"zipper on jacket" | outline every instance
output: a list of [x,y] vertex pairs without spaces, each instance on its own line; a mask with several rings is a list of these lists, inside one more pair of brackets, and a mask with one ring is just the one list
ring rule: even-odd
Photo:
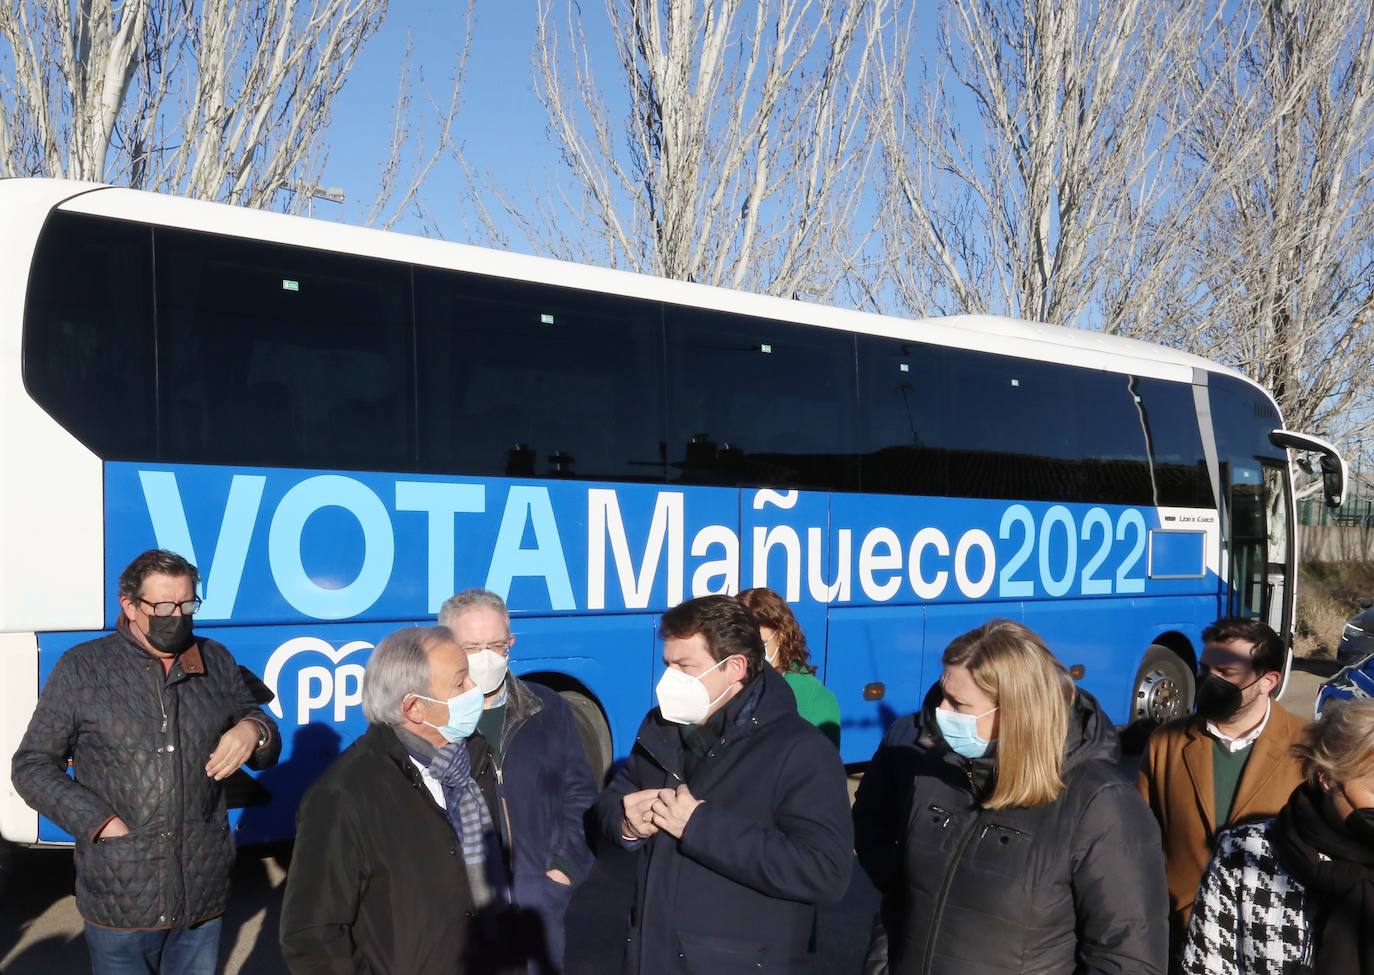
[[502,767],[495,759],[492,753],[488,751],[485,756],[483,768],[478,769],[476,774],[480,775],[486,764],[490,764],[494,772],[497,784],[497,796],[500,813],[505,829],[505,837],[509,863],[508,867],[512,881],[512,900],[513,898],[513,881],[515,866],[515,852],[512,822],[510,816],[504,788],[504,780]]
[[981,809],[962,834],[954,852],[953,857],[943,879],[935,903],[922,967],[921,971],[929,971],[935,948],[944,905],[964,851],[973,837],[982,819]]
[[[155,675],[155,682],[158,698],[159,707],[161,714],[161,723],[159,733],[165,735],[168,729],[169,720],[165,704],[164,693],[166,674],[164,671],[162,679],[158,680]],[[152,665],[146,665],[145,669],[152,673]]]
[[514,872],[515,854],[513,827],[509,812],[504,786],[503,771],[500,764],[493,760],[493,766],[497,783],[497,790],[498,800],[505,826],[508,850],[512,873]]
[[653,752],[644,741],[641,736],[637,742],[651,761],[667,774],[671,776],[680,784],[686,784],[681,775],[674,771]]
[[529,722],[527,717],[513,728],[508,736],[502,734],[502,754],[503,758],[499,761],[489,750],[487,756],[493,767],[498,786],[498,798],[506,828],[506,836],[510,853],[511,867],[513,872],[515,859],[514,848],[513,825],[509,813],[504,786],[503,770],[504,756],[508,755],[510,745],[518,733]]
[[[515,852],[512,820],[510,816],[504,787],[503,768],[503,759],[498,761],[489,748],[486,758],[492,765],[497,783],[498,802],[504,823],[512,877],[515,869]],[[528,722],[529,715],[509,729],[509,735],[504,732],[508,729],[503,729],[501,747],[503,756],[509,754],[509,746],[519,732]]]

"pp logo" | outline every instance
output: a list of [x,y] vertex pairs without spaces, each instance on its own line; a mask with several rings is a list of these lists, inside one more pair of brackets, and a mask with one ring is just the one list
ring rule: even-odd
[[279,686],[283,670],[298,656],[304,654],[318,654],[328,659],[331,665],[309,664],[296,671],[295,722],[299,725],[310,724],[314,712],[332,710],[333,723],[343,723],[348,708],[360,705],[364,670],[363,662],[343,662],[359,650],[371,651],[375,645],[364,641],[351,641],[336,649],[328,642],[320,638],[305,636],[291,639],[279,646],[267,661],[263,681],[276,696],[269,706],[277,718],[285,720],[283,705],[284,696]]

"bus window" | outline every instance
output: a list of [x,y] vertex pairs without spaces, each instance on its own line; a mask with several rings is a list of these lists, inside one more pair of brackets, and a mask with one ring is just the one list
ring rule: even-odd
[[858,436],[863,491],[940,496],[948,493],[949,386],[944,375],[946,357],[944,348],[896,339],[862,335],[858,337]]
[[414,470],[410,274],[404,265],[246,240],[161,228],[156,231],[159,373],[164,458],[184,462],[384,470]]
[[156,455],[153,346],[151,229],[144,225],[58,212],[49,217],[35,254],[26,301],[23,347],[23,373],[26,387],[35,400],[87,447],[104,459],[140,459]]
[[667,306],[670,479],[693,483],[851,490],[857,483],[857,461],[853,446],[855,364],[854,337],[850,333],[682,307]]
[[664,453],[661,309],[656,303],[477,275],[415,269],[419,359],[419,408],[421,467],[427,471],[482,475],[541,476],[660,481],[664,479]]
[[1154,505],[1156,496],[1146,436],[1148,427],[1145,407],[1135,389],[1135,377],[1113,372],[1075,368],[1070,397],[1076,399],[1077,423],[1071,427],[1076,433],[1082,464],[1078,500],[1133,505]]
[[949,446],[951,493],[958,496],[1015,499],[1076,501],[1084,498],[1083,406],[1083,371],[1054,363],[951,349],[946,374],[950,385],[952,428]]
[[1212,508],[1215,504],[1200,436],[1192,387],[1188,384],[1135,376],[1133,383],[1134,394],[1139,397],[1142,423],[1148,431],[1150,456],[1152,463],[1152,489],[1159,505]]
[[862,460],[862,482],[864,491],[1124,504],[1212,505],[1190,385],[1052,363],[929,346],[902,340],[862,336],[858,340],[859,405],[858,435]]

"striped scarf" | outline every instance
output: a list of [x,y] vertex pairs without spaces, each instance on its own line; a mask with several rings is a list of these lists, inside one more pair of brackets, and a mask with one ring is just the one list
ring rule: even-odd
[[397,733],[407,751],[428,768],[432,776],[439,781],[444,800],[446,814],[462,849],[467,874],[475,906],[482,908],[504,894],[502,879],[504,873],[500,845],[492,819],[480,787],[473,777],[465,740],[453,743],[440,748],[402,729],[397,729]]

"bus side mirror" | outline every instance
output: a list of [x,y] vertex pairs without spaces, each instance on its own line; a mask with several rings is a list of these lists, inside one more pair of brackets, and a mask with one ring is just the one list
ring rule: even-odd
[[1339,458],[1332,458],[1323,454],[1321,461],[1323,492],[1326,505],[1332,508],[1338,508],[1343,503],[1346,486],[1345,481],[1344,467]]
[[1323,496],[1327,506],[1335,508],[1342,504],[1348,481],[1346,463],[1334,446],[1328,442],[1312,435],[1277,428],[1270,433],[1270,441],[1277,447],[1318,454],[1320,458]]

